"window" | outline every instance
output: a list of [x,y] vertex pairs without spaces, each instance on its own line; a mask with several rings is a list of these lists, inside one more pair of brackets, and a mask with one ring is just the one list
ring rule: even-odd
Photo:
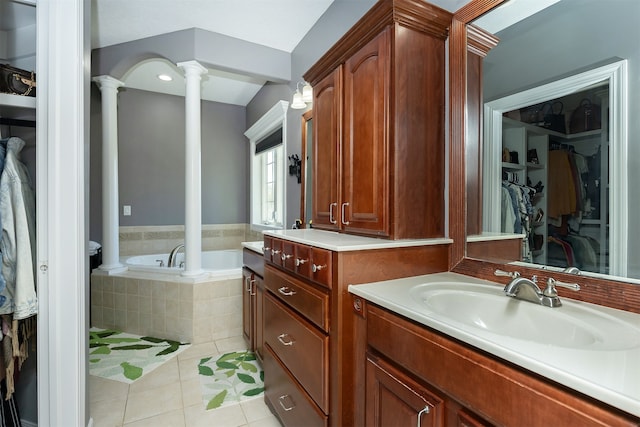
[[286,182],[285,177],[286,165],[284,160],[286,151],[286,137],[282,129],[286,129],[286,114],[289,102],[280,101],[272,108],[249,129],[244,133],[250,139],[250,149],[249,153],[251,169],[250,192],[250,221],[252,229],[258,230],[267,229],[283,229],[286,221],[285,215],[286,209]]
[[284,166],[277,160],[281,157],[282,145],[278,146],[261,153],[255,154],[260,172],[260,182],[256,185],[260,192],[259,209],[260,211],[259,224],[267,226],[272,226],[282,228],[284,221],[282,207],[284,176]]

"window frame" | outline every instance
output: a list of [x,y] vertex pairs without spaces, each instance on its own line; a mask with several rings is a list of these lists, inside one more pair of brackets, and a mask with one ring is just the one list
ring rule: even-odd
[[[287,113],[289,102],[280,100],[254,124],[244,134],[249,140],[250,189],[250,204],[249,223],[252,230],[274,230],[285,229],[286,219],[286,189],[285,156],[287,152],[286,131],[287,127]],[[277,179],[281,184],[277,185],[280,198],[275,201],[279,204],[275,211],[281,211],[281,223],[274,224],[263,224],[261,216],[262,184],[262,156],[255,154],[256,144],[264,138],[282,127],[282,144],[269,150],[275,150]]]

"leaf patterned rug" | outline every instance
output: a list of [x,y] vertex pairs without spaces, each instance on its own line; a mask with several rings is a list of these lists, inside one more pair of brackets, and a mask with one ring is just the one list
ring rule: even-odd
[[217,358],[211,357],[203,358],[198,365],[199,375],[202,392],[203,400],[207,410],[219,408],[262,396],[264,391],[264,372],[258,364],[254,353],[246,350],[223,354]]
[[127,383],[131,383],[152,371],[190,346],[189,344],[176,341],[145,336],[139,336],[114,330],[90,328],[89,371],[92,375]]

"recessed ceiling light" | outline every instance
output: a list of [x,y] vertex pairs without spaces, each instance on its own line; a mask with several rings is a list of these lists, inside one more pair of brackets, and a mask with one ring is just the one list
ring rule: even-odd
[[171,81],[173,80],[172,77],[166,74],[160,74],[157,76],[159,80],[166,81]]

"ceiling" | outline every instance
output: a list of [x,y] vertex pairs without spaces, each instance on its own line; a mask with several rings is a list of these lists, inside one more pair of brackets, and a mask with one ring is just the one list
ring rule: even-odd
[[[92,48],[100,48],[185,29],[198,28],[291,53],[334,0],[98,0],[92,0]],[[208,76],[203,79],[202,99],[237,105],[246,106],[267,81],[255,78],[211,69]],[[128,72],[123,79],[127,87],[184,96],[184,80],[180,71],[175,65],[163,60],[152,60],[142,62]],[[33,24],[35,20],[35,0],[0,0],[0,31],[7,31]],[[456,11],[471,0],[429,0],[434,4],[450,11]],[[157,74],[168,74],[174,78],[170,83],[157,80]],[[515,3],[537,4],[543,0],[511,0],[507,5]],[[512,14],[513,6],[504,6],[505,13]],[[497,22],[499,26],[507,22],[502,16]],[[491,23],[487,23],[490,29],[498,31],[497,27],[490,27]],[[355,0],[335,0],[340,1],[359,1]]]

